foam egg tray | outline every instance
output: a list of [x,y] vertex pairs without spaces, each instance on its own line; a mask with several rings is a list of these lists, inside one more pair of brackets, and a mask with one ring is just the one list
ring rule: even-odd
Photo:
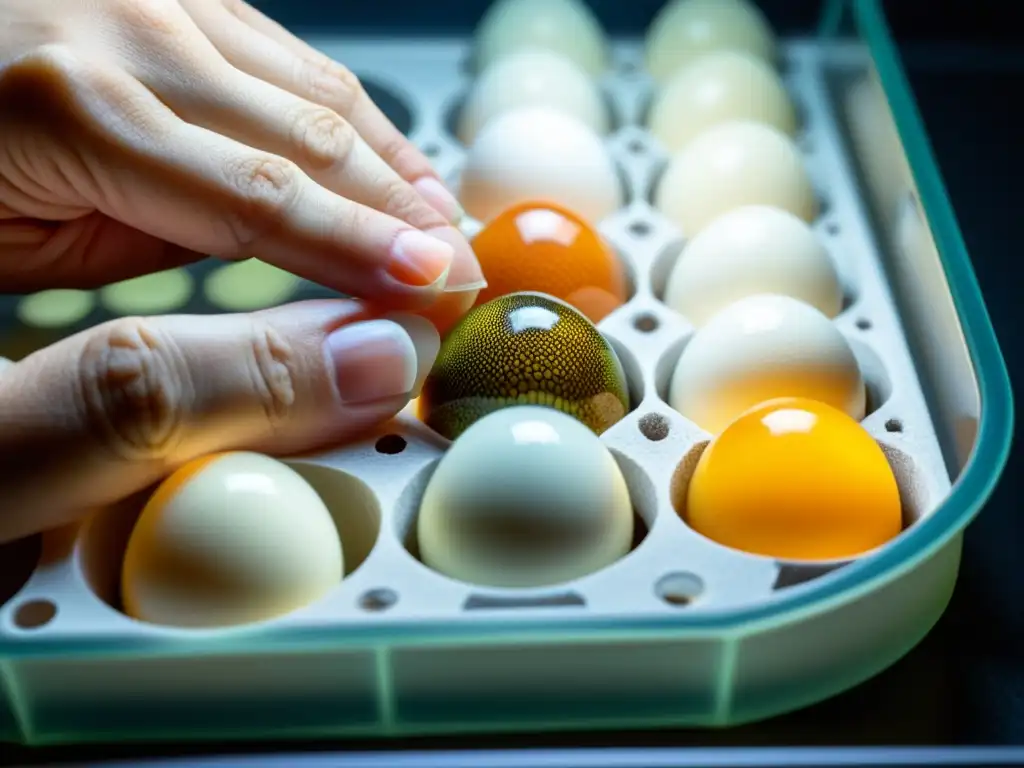
[[[880,443],[899,481],[905,531],[880,549],[851,562],[784,562],[719,546],[689,530],[678,512],[693,467],[711,437],[667,405],[668,378],[694,328],[659,299],[685,235],[658,214],[648,200],[667,156],[642,126],[652,87],[637,42],[615,41],[612,68],[601,80],[614,121],[605,143],[620,170],[626,205],[598,226],[628,267],[631,299],[598,325],[623,360],[631,398],[631,412],[601,436],[624,473],[638,520],[638,538],[630,554],[603,570],[551,588],[490,589],[448,579],[418,561],[412,531],[423,489],[449,444],[407,412],[355,444],[289,460],[333,509],[343,542],[347,577],[322,600],[274,621],[223,630],[189,630],[145,625],[118,611],[118,573],[138,501],[100,512],[77,526],[1,550],[0,631],[0,737],[29,744],[100,740],[375,736],[564,729],[736,725],[812,704],[876,674],[912,648],[940,617],[955,585],[961,530],[978,510],[1002,466],[1011,416],[1005,372],[967,259],[893,53],[885,40],[809,38],[784,41],[782,72],[802,118],[798,142],[822,204],[813,227],[836,263],[847,298],[835,322],[856,354],[869,390],[864,428]],[[452,123],[471,81],[465,40],[315,40],[362,76],[456,188],[464,150],[453,136]]]

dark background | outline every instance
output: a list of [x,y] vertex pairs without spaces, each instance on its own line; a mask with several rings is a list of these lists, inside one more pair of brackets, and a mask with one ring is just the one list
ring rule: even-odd
[[[467,741],[431,740],[416,742],[416,747],[602,745],[636,746],[759,745],[886,745],[961,744],[1024,745],[1024,518],[1018,510],[1020,477],[1024,470],[1024,452],[1016,445],[1002,480],[989,505],[967,531],[961,573],[953,602],[938,626],[918,648],[889,671],[846,694],[809,710],[759,725],[722,733],[672,732],[531,737]],[[1024,113],[1024,28],[1018,20],[1024,7],[1018,0],[935,3],[927,0],[890,0],[885,5],[900,52],[964,235],[1015,386],[1024,378],[1024,350],[1015,333],[1024,320],[1021,295],[1024,147],[1021,119]],[[437,31],[469,33],[488,3],[483,0],[434,0],[320,3],[315,0],[262,0],[255,4],[297,32]],[[663,0],[589,0],[606,27],[616,32],[642,33]],[[812,29],[821,4],[812,0],[762,0],[761,4],[781,34]],[[45,753],[47,759],[84,755],[81,749]],[[387,749],[398,743],[357,746]]]

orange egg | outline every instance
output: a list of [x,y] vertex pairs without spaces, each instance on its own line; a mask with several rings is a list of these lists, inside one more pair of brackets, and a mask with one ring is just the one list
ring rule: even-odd
[[737,418],[707,446],[698,463],[688,488],[684,518],[692,529],[725,546],[762,555],[792,560],[823,560],[851,558],[879,546],[898,535],[902,527],[901,501],[895,477],[881,448],[858,422],[839,410],[819,402],[801,398],[781,398],[758,405]]
[[477,298],[477,306],[509,293],[528,291],[545,293],[569,303],[596,324],[628,299],[625,275],[616,253],[588,223],[568,210],[550,203],[533,202],[517,205],[505,211],[489,223],[471,242],[488,283]]

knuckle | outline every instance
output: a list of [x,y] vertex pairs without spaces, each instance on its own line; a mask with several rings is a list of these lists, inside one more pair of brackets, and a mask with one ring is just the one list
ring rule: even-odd
[[385,183],[383,191],[384,210],[391,215],[408,223],[417,228],[427,228],[446,224],[443,218],[426,205],[412,187],[406,182],[398,177]]
[[305,71],[304,76],[312,100],[328,105],[344,118],[349,118],[364,94],[363,86],[356,75],[346,67],[326,57],[316,62],[304,62]]
[[265,415],[268,425],[274,430],[287,421],[294,409],[296,397],[296,382],[299,377],[299,357],[287,339],[263,319],[253,315],[251,322],[247,357],[254,393]]
[[308,167],[321,171],[346,162],[350,156],[355,145],[356,135],[354,129],[336,113],[324,107],[311,107],[302,111],[293,122],[293,144],[296,148],[297,156]]
[[122,318],[98,327],[85,346],[80,359],[81,400],[91,427],[107,449],[120,459],[135,461],[158,461],[169,457],[182,439],[194,390],[185,360],[172,338],[151,321],[141,318]]
[[293,208],[301,192],[301,173],[295,164],[283,158],[257,155],[242,158],[228,163],[226,171],[232,194],[236,201],[238,210],[231,220],[235,242],[239,248],[246,248],[259,238],[279,229]]
[[48,111],[66,101],[83,75],[84,66],[78,56],[68,47],[62,44],[45,44],[37,47],[8,63],[0,73],[0,99],[14,107],[18,107],[21,114],[44,105],[49,105]]
[[176,32],[178,27],[177,19],[173,11],[173,4],[167,0],[118,0],[116,7],[118,20],[130,29],[145,33],[172,34]]

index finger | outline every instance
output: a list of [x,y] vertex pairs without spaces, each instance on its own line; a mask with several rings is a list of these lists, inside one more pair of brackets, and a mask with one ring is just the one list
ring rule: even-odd
[[373,301],[377,306],[416,309],[431,305],[444,289],[457,249],[470,249],[462,239],[446,242],[395,218],[341,197],[316,184],[292,162],[180,120],[147,89],[124,72],[79,59],[65,49],[49,47],[9,65],[0,80],[0,106],[11,104],[12,129],[45,136],[67,157],[65,177],[74,192],[98,210],[144,232],[195,251],[230,258],[256,257],[343,293]]

